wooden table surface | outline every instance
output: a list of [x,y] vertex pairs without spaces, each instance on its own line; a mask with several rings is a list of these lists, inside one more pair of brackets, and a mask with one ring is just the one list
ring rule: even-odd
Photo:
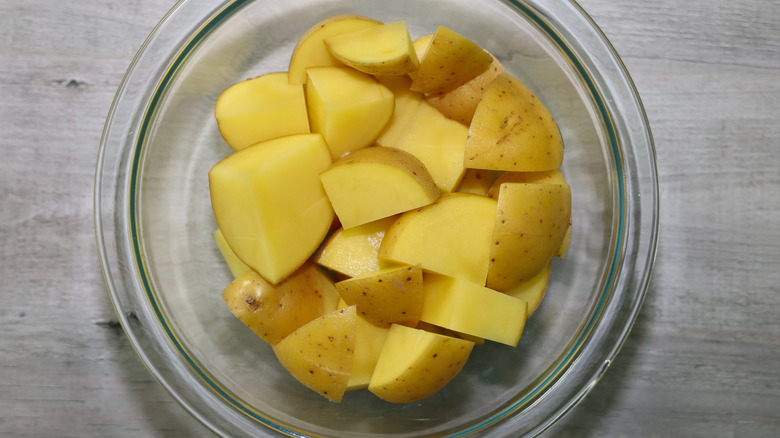
[[[780,437],[780,38],[780,4],[774,0],[653,0],[580,0],[582,5],[610,38],[631,73],[645,105],[656,141],[662,205],[659,255],[646,303],[622,353],[588,397],[544,436]],[[92,215],[94,167],[103,123],[116,89],[137,48],[173,2],[169,0],[0,1],[0,133],[0,238],[2,242],[0,326],[0,436],[43,437],[210,436],[209,432],[181,409],[149,374],[126,338],[105,292],[96,252]]]

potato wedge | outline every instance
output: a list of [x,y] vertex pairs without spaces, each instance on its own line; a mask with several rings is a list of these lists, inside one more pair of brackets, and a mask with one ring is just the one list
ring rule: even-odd
[[439,391],[457,375],[465,364],[474,346],[474,342],[395,324],[389,330],[368,388],[373,393],[382,399],[394,403],[410,403],[430,397]]
[[418,264],[414,266],[404,266],[384,269],[374,273],[337,282],[335,286],[341,296],[348,305],[356,305],[358,315],[371,323],[380,327],[388,327],[393,323],[405,325],[414,327],[419,320],[422,309],[424,299],[422,266]]
[[495,171],[480,169],[466,169],[464,176],[457,188],[457,192],[477,194],[483,196],[487,196],[493,183],[502,173],[501,171]]
[[254,271],[249,270],[240,275],[224,289],[222,295],[223,299],[233,314],[255,333],[269,344],[274,345],[306,323],[336,309],[339,299],[339,295],[331,280],[311,262],[307,262],[298,270],[278,285],[271,284]]
[[510,182],[515,183],[537,183],[560,184],[565,184],[566,182],[562,173],[558,168],[554,170],[537,172],[504,172],[499,177],[494,180],[489,189],[487,195],[492,198],[497,199],[499,192],[500,186],[504,183]]
[[443,195],[433,204],[402,214],[386,233],[378,254],[380,260],[384,260],[412,265],[420,264],[426,270],[465,279],[478,284],[484,284],[487,274],[489,257],[497,204],[495,200],[486,197],[464,193],[452,193]]
[[452,90],[446,92],[433,94],[426,96],[426,102],[438,110],[447,117],[463,124],[467,126],[471,124],[472,119],[478,105],[481,101],[488,85],[499,75],[505,72],[504,67],[497,58],[493,57],[491,63],[486,70],[474,78]]
[[483,98],[478,105],[469,128],[469,138],[466,146],[465,167],[472,168],[526,172],[534,172],[558,169],[561,165],[563,157],[563,146],[560,132],[548,110],[536,96],[521,82],[507,73],[503,73],[494,79],[487,88]]
[[571,195],[570,188],[567,184],[503,183],[498,198],[498,207],[490,252],[490,260],[486,283],[488,287],[501,291],[505,291],[516,286],[521,282],[530,280],[544,268],[561,245],[571,218]]
[[441,195],[431,176],[420,160],[407,152],[397,149],[378,146],[360,149],[336,161],[331,167],[319,174],[324,189],[342,225],[346,229],[414,209],[432,203]]
[[296,270],[315,251],[330,229],[335,214],[320,183],[319,174],[331,165],[330,151],[320,134],[299,134],[266,141],[234,153],[212,167],[209,173],[209,185],[212,207],[218,226],[230,247],[240,259],[272,284],[276,284]]
[[349,68],[325,67],[315,67],[307,69],[308,80],[306,91],[307,102],[312,132],[321,133],[330,148],[332,159],[335,160],[347,153],[371,145],[385,127],[393,114],[395,99],[393,93],[383,85],[379,84],[374,77]]
[[388,147],[396,147],[398,140],[406,131],[409,125],[414,118],[420,105],[423,101],[424,95],[410,90],[411,79],[407,76],[379,76],[378,81],[392,91],[395,97],[395,107],[391,119],[375,141],[377,145]]
[[326,38],[324,42],[333,55],[341,62],[359,71],[376,76],[382,75],[391,76],[405,75],[417,69],[419,64],[408,30],[404,21],[398,21]]
[[221,93],[215,104],[215,116],[220,133],[227,144],[236,151],[263,141],[288,135],[309,133],[310,131],[303,85],[289,85],[287,72],[278,72],[264,75],[237,83]]
[[358,316],[356,319],[356,337],[352,367],[348,383],[347,391],[358,389],[367,388],[374,371],[390,328],[379,327]]
[[362,16],[345,14],[330,17],[317,23],[306,31],[298,41],[293,51],[288,69],[289,75],[289,83],[299,85],[305,84],[307,80],[306,69],[310,67],[330,66],[335,67],[345,66],[333,56],[323,41],[329,37],[381,25],[380,21]]
[[378,251],[385,234],[397,217],[393,216],[347,229],[339,228],[324,243],[313,259],[319,265],[348,277],[353,277],[368,274],[389,266],[378,259]]
[[527,315],[527,303],[522,300],[469,281],[446,276],[429,273],[424,277],[425,300],[420,320],[425,322],[459,332],[516,347],[523,332]]
[[465,83],[485,71],[492,62],[492,56],[470,40],[448,28],[440,26],[436,31],[428,44],[420,61],[418,69],[409,74],[412,79],[412,90],[428,94],[447,92]]
[[223,236],[221,230],[216,229],[212,234],[225,261],[234,277],[237,277],[251,268],[242,261],[229,246]]
[[539,306],[547,290],[550,278],[551,270],[551,263],[548,263],[540,272],[529,280],[521,283],[505,291],[506,294],[522,300],[528,304],[527,309],[527,316],[530,317],[536,310]]
[[354,306],[328,313],[304,325],[272,347],[280,362],[289,373],[304,385],[332,401],[341,401],[348,386],[352,367],[356,338],[357,317]]
[[468,134],[468,128],[461,124],[449,119],[427,103],[421,102],[417,108],[414,115],[408,123],[405,132],[400,135],[394,147],[410,153],[421,160],[430,173],[439,189],[446,193],[454,191],[466,172],[463,161]]

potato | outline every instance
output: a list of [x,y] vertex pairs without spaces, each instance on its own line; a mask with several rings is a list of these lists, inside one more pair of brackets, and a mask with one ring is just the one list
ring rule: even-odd
[[358,315],[371,323],[380,327],[389,327],[393,322],[414,327],[419,320],[424,298],[423,293],[423,277],[422,268],[420,264],[413,266],[404,266],[385,269],[366,275],[353,278],[334,283],[342,299],[349,305],[356,305]]
[[437,110],[423,101],[418,107],[414,115],[403,133],[398,138],[395,147],[410,153],[422,161],[430,173],[439,189],[443,192],[453,192],[463,177],[465,170],[463,160],[468,134],[468,128],[461,124],[447,118]]
[[488,287],[501,291],[515,287],[518,283],[529,280],[539,273],[549,262],[562,243],[571,218],[571,193],[568,184],[504,183],[499,190],[498,207],[490,252],[490,260],[486,283]]
[[540,272],[528,281],[522,282],[511,288],[505,291],[506,294],[522,300],[528,304],[527,311],[528,318],[535,312],[542,300],[546,292],[549,283],[551,270],[551,263],[548,263]]
[[346,276],[353,277],[375,272],[387,266],[387,263],[380,262],[378,258],[379,248],[386,232],[395,220],[396,215],[347,229],[339,228],[328,238],[314,257],[313,260],[321,266]]
[[475,43],[454,31],[441,25],[436,31],[428,44],[420,61],[418,69],[409,74],[412,79],[412,90],[428,94],[433,94],[449,91],[465,83],[485,71],[492,62],[492,57]]
[[388,333],[390,328],[384,327],[379,327],[358,316],[356,319],[356,338],[352,366],[348,383],[347,391],[359,389],[367,387],[373,374]]
[[[561,171],[557,169],[556,170],[537,172],[505,172],[494,181],[488,192],[488,196],[492,198],[497,198],[501,184],[508,182],[565,184],[566,182]],[[559,248],[555,251],[554,256],[564,258],[571,240],[572,226],[571,221],[567,228],[566,233]]]
[[527,303],[522,300],[468,281],[447,276],[426,273],[424,280],[425,300],[420,320],[425,322],[463,333],[516,347],[523,332],[527,315]]
[[306,90],[307,102],[312,132],[321,133],[330,148],[332,159],[335,160],[347,153],[371,145],[385,127],[393,114],[394,106],[394,94],[371,76],[348,68],[324,67],[307,68],[308,81]]
[[302,85],[289,85],[286,71],[267,74],[235,84],[224,91],[218,98],[215,105],[215,116],[220,133],[227,144],[236,151],[257,143],[263,141],[288,135],[310,133],[306,104]]
[[293,51],[289,66],[289,83],[299,85],[305,84],[307,80],[306,69],[310,67],[327,66],[345,66],[333,56],[323,41],[329,37],[381,25],[380,21],[357,15],[336,15],[321,21],[310,28],[301,36]]
[[341,401],[348,386],[352,367],[356,338],[357,317],[354,306],[344,309],[339,309],[324,315],[304,325],[275,345],[272,350],[286,370],[301,383],[332,401]]
[[391,23],[326,38],[324,42],[336,59],[357,70],[372,75],[383,75],[394,76],[405,75],[417,69],[419,64],[410,36],[404,21],[397,21]]
[[474,342],[395,324],[389,330],[368,388],[373,393],[382,399],[394,403],[410,403],[427,398],[438,392],[457,375],[465,364],[474,346]]
[[469,128],[469,138],[466,146],[465,163],[466,168],[475,168],[510,171],[533,172],[558,169],[561,165],[563,156],[563,146],[559,130],[548,110],[536,96],[521,82],[507,73],[503,73],[494,79],[486,89],[483,98],[478,105]]
[[229,246],[223,236],[221,230],[217,229],[212,234],[225,261],[234,277],[237,277],[251,268],[241,261],[235,253]]
[[418,60],[423,60],[422,59],[425,54],[426,50],[427,50],[434,35],[432,34],[428,34],[422,36],[418,38],[413,41],[413,46],[415,50]]
[[395,97],[395,104],[393,115],[388,123],[375,141],[377,145],[388,147],[396,147],[398,140],[404,133],[415,116],[419,107],[423,100],[424,95],[410,90],[411,79],[407,76],[387,76],[378,78],[379,82],[391,90]]
[[299,134],[266,141],[234,153],[212,167],[209,173],[209,185],[212,207],[217,224],[229,246],[241,260],[271,283],[276,284],[297,269],[315,251],[326,235],[333,221],[334,213],[320,182],[319,174],[331,165],[330,151],[320,134]]
[[497,199],[500,187],[504,183],[510,182],[519,183],[540,183],[561,184],[565,184],[566,182],[561,171],[557,169],[554,170],[538,172],[504,172],[492,183],[488,191],[487,195],[492,198]]
[[346,229],[427,205],[439,198],[440,192],[424,165],[413,155],[398,149],[377,146],[361,149],[339,159],[328,169],[321,173],[320,178],[324,189],[342,225]]
[[505,72],[504,67],[497,58],[492,57],[492,61],[486,70],[474,78],[454,89],[447,92],[433,94],[426,97],[426,102],[438,110],[447,117],[468,126],[471,122],[477,107],[484,95],[487,86],[499,75]]
[[480,169],[466,169],[463,178],[457,187],[457,192],[477,194],[478,195],[487,196],[490,189],[493,183],[503,172]]
[[433,204],[402,214],[386,233],[378,253],[379,259],[412,265],[420,264],[426,270],[465,279],[478,284],[484,284],[486,277],[497,204],[495,200],[481,196],[463,193],[444,194]]
[[255,333],[271,345],[274,345],[306,323],[336,309],[339,299],[339,295],[332,282],[312,262],[308,262],[278,285],[272,285],[257,273],[251,270],[245,272],[239,276],[224,289],[222,297],[233,314]]

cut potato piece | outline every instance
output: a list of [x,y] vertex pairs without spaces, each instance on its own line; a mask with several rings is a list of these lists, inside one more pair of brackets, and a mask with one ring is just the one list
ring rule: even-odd
[[386,233],[378,254],[380,259],[413,265],[420,264],[427,270],[464,279],[479,284],[485,283],[497,204],[495,200],[486,197],[464,193],[443,194],[434,204],[402,214]]
[[373,142],[385,127],[393,114],[395,98],[392,92],[371,76],[348,68],[324,67],[316,67],[307,69],[308,78],[306,94],[312,132],[321,133],[329,147],[334,160],[349,152],[368,146]]
[[413,81],[411,90],[431,94],[449,91],[465,83],[485,71],[492,62],[492,56],[473,42],[454,31],[441,25],[433,35],[421,59],[417,70],[409,74]]
[[424,95],[408,90],[412,80],[407,76],[378,77],[379,82],[387,87],[392,91],[395,97],[395,105],[393,115],[391,119],[375,141],[377,145],[388,147],[396,147],[398,140],[406,131],[409,125],[414,118],[420,105],[423,101]]
[[564,237],[561,244],[554,254],[554,257],[565,258],[567,252],[570,245],[572,234],[572,223],[570,222],[567,229]]
[[267,74],[235,84],[223,92],[218,98],[215,105],[215,116],[220,133],[228,145],[236,151],[263,141],[288,135],[310,133],[305,97],[302,85],[289,85],[287,72]]
[[522,300],[528,304],[527,313],[529,317],[535,312],[542,300],[547,290],[550,278],[551,268],[551,263],[548,263],[539,273],[529,280],[518,284],[504,292],[506,294]]
[[356,320],[356,339],[353,358],[353,362],[347,390],[353,390],[367,387],[373,374],[389,330],[389,328],[379,327],[358,316]]
[[421,317],[422,321],[459,332],[512,346],[517,346],[523,332],[527,315],[527,303],[522,300],[468,281],[447,276],[432,274],[426,274],[424,281],[425,293],[425,300]]
[[485,196],[487,195],[494,181],[500,176],[502,172],[480,169],[466,169],[464,176],[457,188],[457,192],[470,193]]
[[465,158],[465,167],[510,171],[531,172],[552,170],[560,168],[563,157],[563,145],[559,130],[548,110],[536,96],[521,82],[507,73],[503,73],[494,79],[487,88],[483,98],[477,108],[470,126]]
[[414,327],[419,320],[424,298],[423,293],[423,275],[421,265],[390,268],[366,275],[338,282],[334,284],[340,295],[348,305],[356,305],[358,314],[372,324],[382,327],[389,327],[390,323],[397,323]]
[[493,56],[492,62],[485,71],[469,81],[454,89],[445,93],[439,93],[430,95],[426,97],[426,102],[440,111],[447,117],[468,126],[471,122],[477,107],[484,95],[487,86],[499,75],[505,72],[505,70],[501,63]]
[[395,220],[395,216],[368,223],[348,229],[341,228],[335,231],[322,246],[314,258],[315,262],[326,268],[347,276],[352,277],[368,274],[389,266],[385,263],[381,263],[378,258],[378,251],[386,232]]
[[289,83],[301,85],[307,82],[306,69],[311,67],[326,66],[344,66],[330,52],[324,42],[326,38],[333,36],[360,30],[381,25],[380,21],[357,15],[338,15],[326,19],[316,24],[307,30],[298,41],[292,54],[289,66]]
[[340,35],[330,37],[325,39],[326,46],[337,59],[347,65],[359,71],[373,75],[384,75],[393,76],[404,75],[418,69],[419,63],[404,20],[390,23]]
[[498,207],[493,234],[493,243],[490,247],[490,261],[486,285],[491,288],[502,291],[515,287],[518,283],[529,280],[539,273],[549,262],[562,243],[571,218],[571,193],[568,184],[504,183],[499,190]]
[[368,388],[373,393],[382,399],[394,403],[406,403],[418,401],[434,395],[456,376],[465,364],[474,346],[474,342],[395,324],[390,327]]
[[433,38],[433,34],[428,34],[422,36],[418,38],[413,41],[413,46],[415,50],[418,60],[423,60],[422,59],[430,44]]
[[324,315],[302,326],[273,347],[273,351],[286,370],[301,383],[332,401],[341,401],[348,386],[352,367],[356,338],[357,317],[354,306],[344,309],[340,309]]
[[272,285],[257,273],[250,270],[243,273],[227,286],[221,295],[233,314],[254,332],[269,344],[274,345],[306,323],[336,309],[339,295],[332,282],[312,262],[308,262],[278,285]]
[[537,172],[505,172],[502,174],[493,182],[488,191],[488,196],[492,198],[497,199],[500,187],[504,183],[510,182],[517,183],[537,183],[560,184],[565,184],[566,182],[562,173],[559,169],[554,169],[556,170]]
[[217,228],[212,234],[225,261],[234,277],[236,277],[251,269],[242,261],[238,257],[235,253],[229,246],[224,238],[221,231]]
[[342,225],[346,229],[427,205],[437,200],[441,194],[424,165],[413,155],[398,149],[377,146],[361,149],[341,158],[320,175],[323,186]]
[[334,213],[319,180],[319,174],[331,165],[330,153],[320,134],[301,134],[266,141],[234,153],[212,167],[209,173],[209,184],[212,206],[217,224],[229,246],[241,260],[271,283],[276,284],[297,269],[315,251],[326,235],[334,218]]
[[443,192],[453,192],[463,177],[465,170],[463,160],[468,134],[468,128],[461,124],[449,119],[427,103],[421,102],[417,108],[404,133],[400,135],[395,145],[396,148],[407,151],[421,160],[428,170],[439,188]]

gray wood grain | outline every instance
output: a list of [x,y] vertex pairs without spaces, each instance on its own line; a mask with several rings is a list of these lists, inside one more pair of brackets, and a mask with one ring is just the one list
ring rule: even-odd
[[[773,0],[707,1],[580,0],[620,53],[643,99],[655,137],[661,183],[661,230],[658,261],[647,301],[622,353],[588,397],[544,436],[775,437],[780,431],[780,195],[780,5]],[[139,45],[173,2],[169,0],[60,2],[51,0],[0,1],[0,151],[0,238],[2,242],[0,331],[0,436],[37,437],[90,436],[210,436],[209,432],[182,410],[147,372],[118,325],[102,281],[95,248],[92,217],[92,191],[96,154],[104,119],[122,75]]]

